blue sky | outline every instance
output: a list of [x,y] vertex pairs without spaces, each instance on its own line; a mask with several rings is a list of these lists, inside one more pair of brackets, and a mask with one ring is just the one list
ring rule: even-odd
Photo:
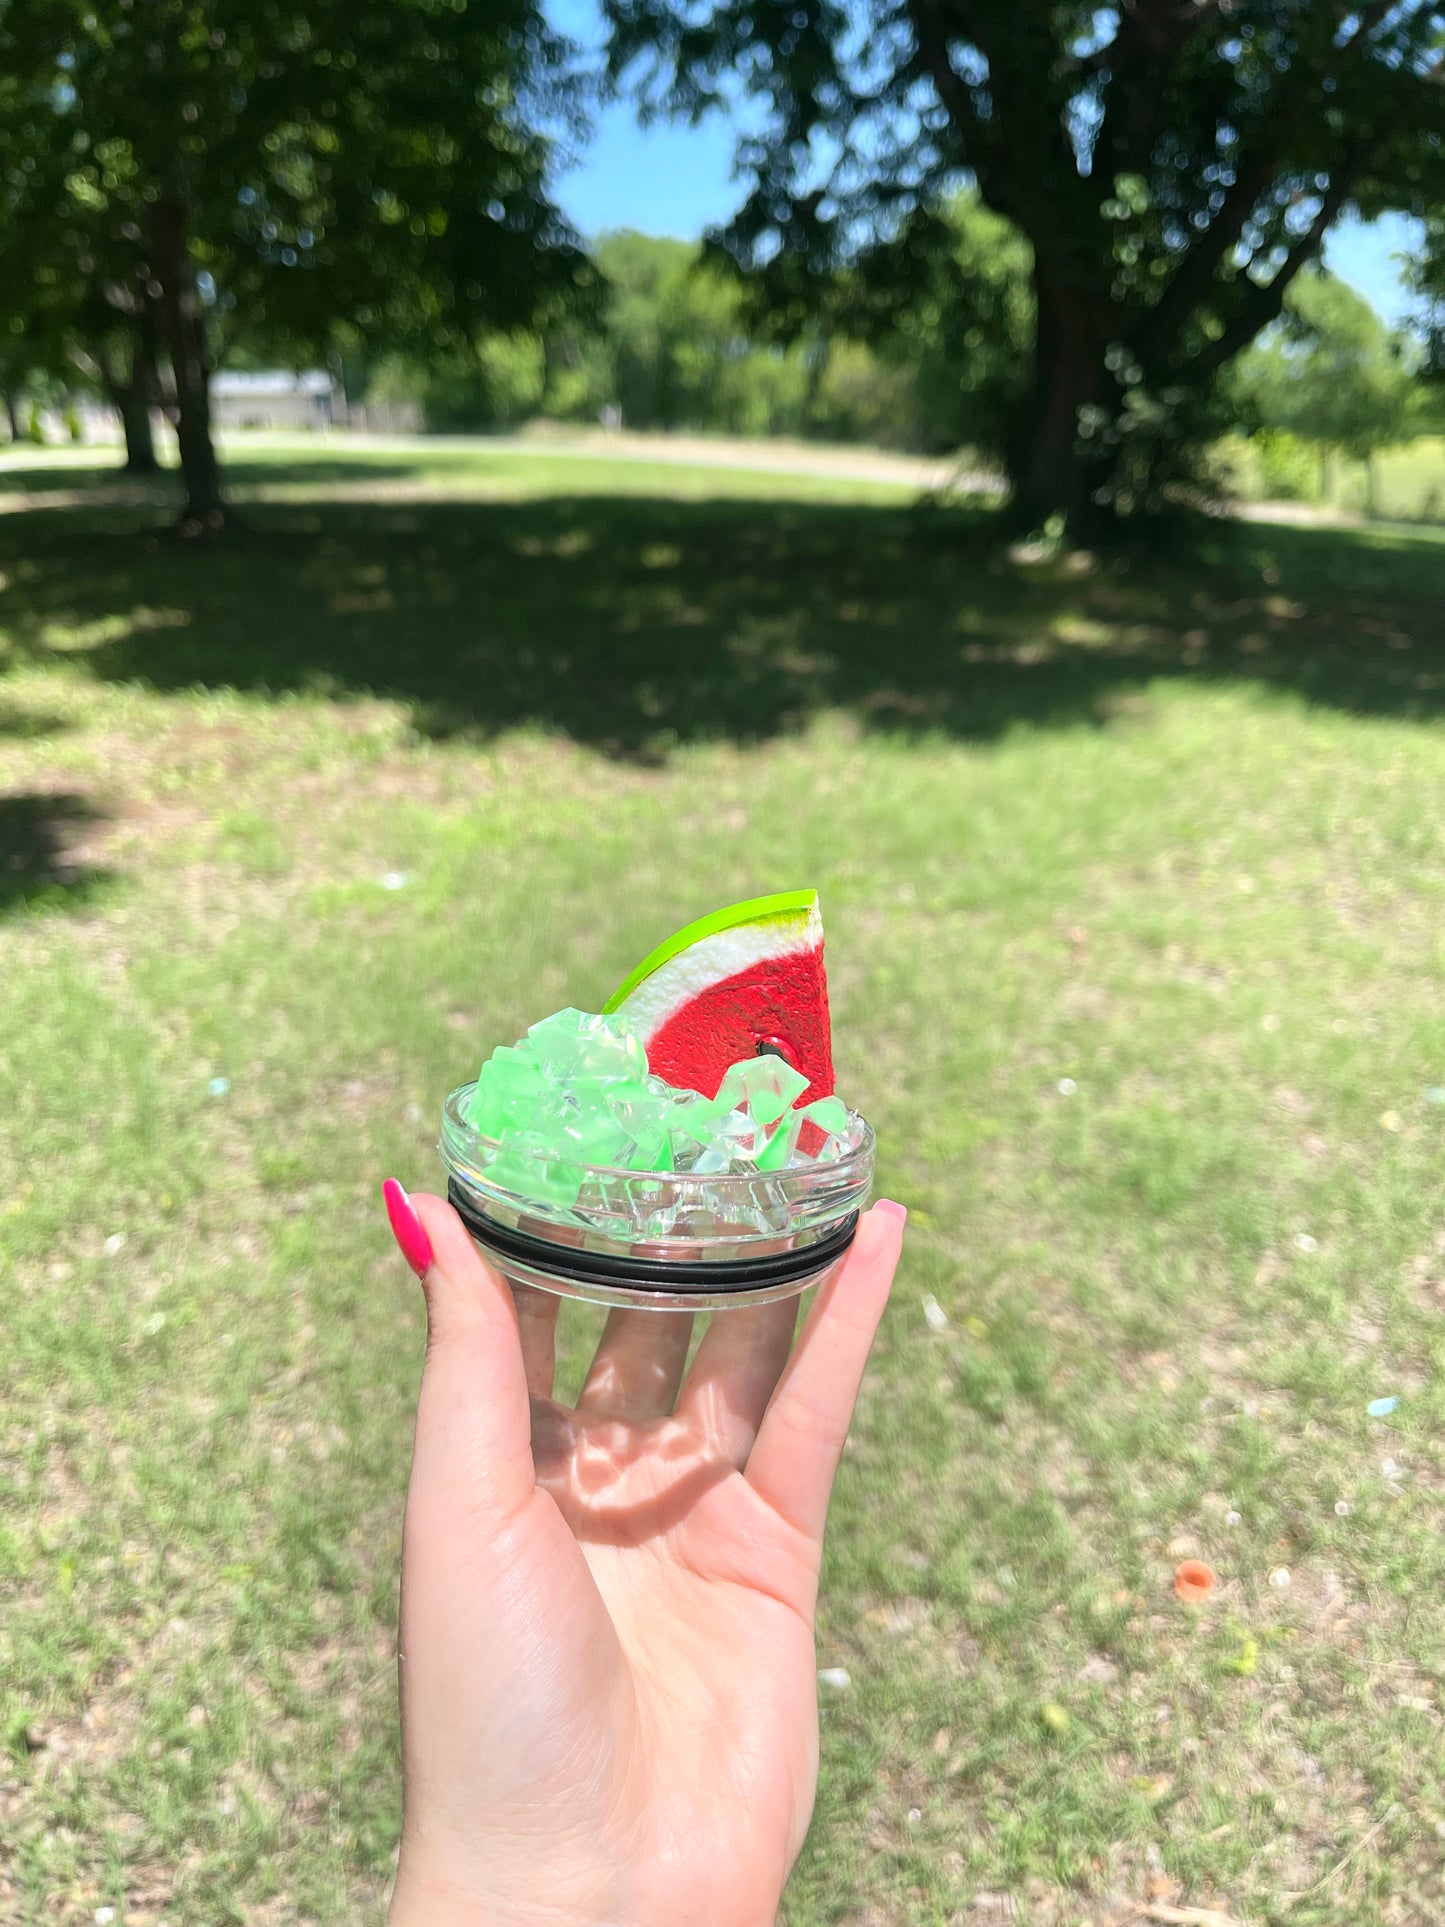
[[1387,320],[1396,325],[1405,318],[1410,306],[1398,257],[1409,254],[1420,245],[1420,225],[1403,216],[1391,215],[1369,224],[1356,220],[1340,224],[1326,239],[1325,258],[1330,269],[1365,296]]
[[[630,106],[617,104],[600,114],[593,138],[558,183],[558,198],[565,213],[585,236],[613,227],[630,227],[654,234],[696,239],[708,225],[724,222],[742,199],[739,184],[732,179],[733,134],[720,115],[695,128],[670,124],[641,129]],[[1364,295],[1391,323],[1403,319],[1407,303],[1397,256],[1410,250],[1415,229],[1401,216],[1373,223],[1343,222],[1326,241],[1326,261],[1333,271]],[[601,30],[595,0],[549,0],[548,13],[556,25],[587,47],[600,46]]]

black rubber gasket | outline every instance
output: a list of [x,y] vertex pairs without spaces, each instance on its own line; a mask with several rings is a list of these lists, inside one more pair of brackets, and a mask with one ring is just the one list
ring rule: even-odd
[[623,1285],[642,1291],[746,1292],[810,1277],[846,1252],[856,1236],[860,1213],[853,1211],[816,1242],[750,1258],[734,1260],[671,1260],[624,1257],[557,1244],[499,1223],[478,1208],[452,1177],[448,1185],[448,1197],[471,1235],[481,1246],[578,1284]]

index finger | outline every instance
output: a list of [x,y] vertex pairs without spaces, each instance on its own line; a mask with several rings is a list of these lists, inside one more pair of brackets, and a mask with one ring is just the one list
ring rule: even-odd
[[535,1487],[527,1376],[517,1310],[507,1284],[484,1262],[452,1206],[440,1198],[424,1194],[411,1199],[431,1246],[431,1262],[423,1278],[428,1317],[428,1343],[418,1402],[409,1510],[430,1508],[449,1522],[480,1512],[507,1515],[517,1510]]

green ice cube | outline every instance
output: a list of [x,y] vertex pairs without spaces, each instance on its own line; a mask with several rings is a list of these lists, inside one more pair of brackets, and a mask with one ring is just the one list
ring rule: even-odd
[[610,1114],[629,1127],[643,1125],[664,1126],[675,1108],[656,1095],[640,1082],[620,1081],[606,1086],[601,1095],[601,1101]]
[[467,1122],[483,1135],[496,1137],[525,1126],[543,1086],[541,1072],[530,1053],[520,1048],[501,1047],[482,1065],[466,1114]]
[[667,1122],[676,1164],[690,1160],[698,1148],[709,1144],[720,1115],[716,1106],[708,1100],[694,1096],[690,1101],[672,1107]]
[[506,1143],[486,1169],[486,1176],[491,1182],[524,1198],[559,1208],[570,1208],[576,1203],[582,1184],[582,1172],[575,1164],[549,1153],[553,1148],[536,1133],[521,1133]]
[[734,1161],[745,1162],[753,1160],[762,1147],[765,1135],[763,1128],[749,1112],[739,1109],[714,1119],[709,1129],[708,1148],[716,1151]]
[[848,1118],[846,1105],[837,1096],[830,1096],[815,1101],[804,1107],[799,1116],[812,1122],[827,1135],[846,1131]]
[[671,1105],[683,1105],[698,1099],[698,1093],[671,1084],[654,1074],[649,1073],[643,1081],[648,1092]]
[[670,1135],[664,1130],[657,1130],[637,1138],[625,1160],[631,1170],[659,1172],[673,1170],[673,1157]]

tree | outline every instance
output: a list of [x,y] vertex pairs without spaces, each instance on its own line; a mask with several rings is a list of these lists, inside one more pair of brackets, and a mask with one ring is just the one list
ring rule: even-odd
[[542,342],[534,334],[523,332],[489,335],[464,348],[440,355],[389,357],[370,371],[360,389],[367,406],[404,404],[416,407],[426,428],[451,433],[512,429],[540,410],[545,382],[545,355]]
[[550,145],[535,123],[558,107],[568,48],[547,29],[534,0],[246,0],[0,0],[0,251],[7,256],[28,228],[54,238],[87,288],[128,331],[127,381],[143,378],[147,329],[170,370],[170,401],[188,496],[183,527],[219,529],[225,517],[210,420],[207,380],[226,331],[296,353],[321,353],[341,328],[359,341],[453,349],[481,325],[514,326],[574,291],[586,266],[545,192]]
[[17,74],[0,72],[0,344],[0,383],[10,392],[42,370],[54,377],[79,371],[87,385],[107,395],[122,418],[129,471],[146,473],[157,467],[149,411],[159,395],[153,322],[142,289],[128,282],[125,244],[97,233],[78,252],[59,220],[42,216],[67,204],[74,153],[46,138],[44,124],[28,114]]
[[593,254],[604,295],[594,328],[563,334],[550,345],[549,406],[594,417],[603,406],[616,405],[628,426],[666,430],[685,428],[747,434],[800,432],[805,425],[812,374],[802,351],[789,352],[753,330],[746,294],[732,266],[703,259],[698,244],[619,229],[599,237]]
[[1002,460],[1007,455],[1012,424],[1028,388],[1033,315],[1030,250],[1014,226],[990,211],[970,189],[952,196],[936,213],[910,221],[892,243],[873,248],[856,273],[840,276],[827,301],[838,326],[864,332],[885,362],[913,375],[914,444],[940,452],[965,447]]
[[[133,474],[152,474],[158,467],[152,428],[152,408],[164,399],[159,378],[155,321],[148,303],[134,296],[127,308],[116,308],[91,285],[78,306],[78,324],[69,347],[70,359],[107,395],[121,420],[126,452],[126,471]],[[116,287],[117,297],[127,291]]]
[[1381,448],[1406,438],[1412,429],[1417,389],[1404,364],[1399,346],[1369,304],[1328,273],[1314,267],[1300,276],[1287,294],[1283,316],[1234,364],[1229,381],[1229,394],[1246,429],[1283,431],[1315,446],[1326,460],[1335,452],[1367,465],[1373,495],[1373,455]]
[[886,255],[902,266],[925,259],[940,238],[936,212],[951,188],[971,178],[986,205],[1015,226],[1031,248],[1035,316],[1030,376],[1011,414],[1006,457],[1019,507],[1031,519],[1059,513],[1077,525],[1102,508],[1127,511],[1155,492],[1129,444],[1142,438],[1157,454],[1178,438],[1220,371],[1279,314],[1287,291],[1344,207],[1424,209],[1445,200],[1445,91],[1439,86],[1443,12],[1425,0],[1121,0],[1111,6],[1027,0],[603,0],[611,23],[611,66],[647,106],[697,117],[746,93],[751,110],[736,152],[750,191],[721,243],[766,280],[779,303],[806,302],[809,279],[836,262]]

